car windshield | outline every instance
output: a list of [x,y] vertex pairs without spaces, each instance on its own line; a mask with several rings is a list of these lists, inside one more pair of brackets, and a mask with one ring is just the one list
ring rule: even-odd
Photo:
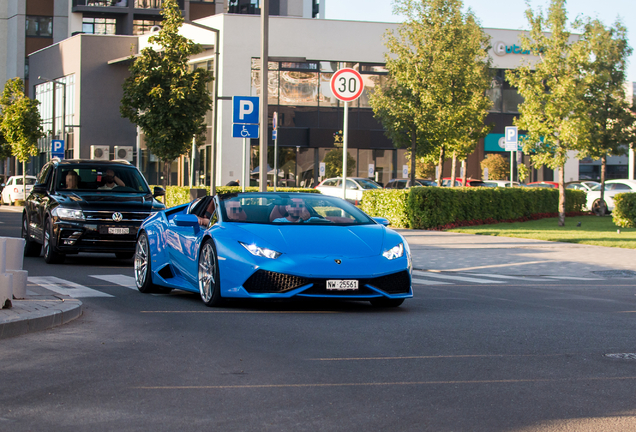
[[238,222],[245,223],[287,225],[291,224],[306,225],[353,225],[374,224],[375,222],[351,203],[339,198],[317,194],[287,193],[243,193],[219,195],[222,220],[228,222]]
[[380,185],[375,182],[371,180],[363,179],[356,179],[357,183],[364,189],[378,189],[382,188]]
[[60,165],[57,170],[56,189],[62,191],[66,190],[83,191],[92,190],[92,191],[108,193],[150,193],[147,183],[139,171],[134,166],[112,165],[105,166],[93,164],[89,165],[78,165]]
[[593,191],[600,191],[601,189],[601,185],[599,182],[599,184],[592,186],[591,189]]

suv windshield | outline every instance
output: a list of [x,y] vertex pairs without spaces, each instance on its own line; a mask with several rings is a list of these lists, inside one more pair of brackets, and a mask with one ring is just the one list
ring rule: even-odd
[[91,164],[92,165],[61,165],[58,167],[57,176],[55,183],[56,190],[62,191],[66,190],[87,191],[135,193],[150,193],[149,189],[145,180],[138,170],[134,166],[111,165],[103,166]]
[[221,207],[221,213],[223,221],[232,222],[265,224],[336,225],[352,225],[372,224],[376,223],[364,213],[348,202],[343,199],[317,194],[283,193],[244,193],[219,195]]

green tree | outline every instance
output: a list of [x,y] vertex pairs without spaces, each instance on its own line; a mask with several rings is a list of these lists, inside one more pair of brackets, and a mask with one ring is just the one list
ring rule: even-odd
[[485,159],[481,161],[481,165],[482,171],[486,168],[488,169],[488,179],[493,180],[504,180],[508,179],[510,171],[510,167],[509,160],[500,154],[490,154],[486,155]]
[[626,28],[619,22],[608,28],[601,21],[588,19],[585,25],[582,41],[587,44],[591,56],[585,68],[585,81],[587,89],[584,95],[585,106],[590,120],[590,138],[586,145],[579,149],[579,157],[590,157],[594,159],[601,159],[601,193],[599,205],[592,210],[603,216],[606,212],[604,197],[604,189],[606,173],[607,156],[624,154],[626,149],[625,144],[633,143],[632,130],[634,118],[630,110],[630,106],[625,97],[624,85],[626,76],[627,59],[633,51],[628,45]]
[[120,113],[137,125],[144,131],[147,148],[164,162],[164,187],[169,176],[171,161],[190,151],[193,135],[197,140],[198,144],[202,143],[205,130],[205,113],[210,110],[212,101],[207,88],[213,78],[210,72],[201,68],[189,70],[188,60],[190,56],[203,52],[203,48],[178,33],[184,21],[176,0],[164,0],[162,7],[162,28],[157,34],[150,37],[149,42],[157,45],[162,49],[158,51],[151,47],[145,48],[130,67],[131,76],[124,81]]
[[[327,178],[332,177],[341,177],[343,172],[343,148],[335,148],[327,153],[324,158],[325,166],[325,173]],[[352,176],[355,171],[356,165],[355,159],[347,151],[347,176]]]
[[[385,55],[389,78],[384,86],[376,88],[369,100],[376,116],[380,119],[388,136],[397,147],[405,147],[410,144],[412,153],[431,160],[439,154],[439,162],[443,163],[446,151],[459,151],[476,125],[482,124],[492,103],[484,93],[490,84],[488,47],[490,38],[482,31],[472,11],[462,12],[463,2],[459,0],[394,0],[394,13],[404,16],[405,20],[395,32],[388,32],[386,44],[388,51]],[[415,157],[411,161],[411,177],[415,175]],[[444,176],[441,168],[438,174],[438,181]]]
[[539,59],[533,69],[529,63],[519,67],[506,76],[511,85],[517,87],[524,100],[519,109],[521,114],[514,122],[519,128],[527,131],[523,144],[524,153],[529,154],[534,166],[538,168],[545,165],[553,169],[559,169],[559,226],[565,225],[565,205],[564,166],[568,156],[568,151],[584,147],[588,138],[589,120],[586,114],[584,95],[585,84],[582,72],[588,57],[586,46],[582,41],[570,41],[570,33],[566,30],[567,18],[564,0],[551,0],[547,16],[527,10],[526,15],[531,27],[528,35],[521,35],[521,45],[523,50],[528,50]]
[[11,148],[11,153],[23,165],[23,185],[26,185],[26,163],[31,157],[38,154],[37,140],[44,136],[41,123],[41,119],[38,108],[39,101],[31,99],[24,94],[24,82],[19,78],[13,78],[6,82],[0,101],[0,107],[2,111],[2,120],[0,124],[0,131],[4,138]]

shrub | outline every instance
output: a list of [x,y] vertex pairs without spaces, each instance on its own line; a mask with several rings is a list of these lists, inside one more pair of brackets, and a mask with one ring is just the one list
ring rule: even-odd
[[[166,195],[163,201],[167,208],[169,208],[190,202],[190,187],[182,186],[168,186],[166,189]],[[288,188],[278,187],[276,191],[285,192],[294,192],[319,193],[318,190],[306,188]],[[236,192],[241,192],[241,186],[220,186],[215,189],[217,194]],[[206,195],[210,194],[210,186],[198,186],[193,189],[206,189]],[[258,187],[247,187],[245,192],[258,192]],[[269,186],[268,191],[273,191],[273,188]],[[151,185],[150,188],[152,191],[155,186]]]
[[620,193],[613,196],[615,205],[613,213],[613,221],[615,225],[626,228],[636,228],[636,193]]
[[488,154],[481,162],[482,173],[485,168],[488,168],[489,172],[488,179],[493,180],[504,180],[508,179],[510,171],[510,165],[508,160],[500,154]]
[[[378,190],[365,192],[361,208],[370,215],[385,217],[391,221],[394,227],[405,227],[419,229],[434,229],[452,224],[464,224],[474,221],[487,221],[528,220],[536,215],[554,215],[558,207],[559,190],[539,188],[458,188],[417,187],[406,190]],[[566,190],[566,213],[581,212],[586,200],[584,191]]]

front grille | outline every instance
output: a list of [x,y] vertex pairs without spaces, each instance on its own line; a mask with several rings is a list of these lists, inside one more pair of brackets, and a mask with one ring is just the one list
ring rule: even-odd
[[368,295],[377,294],[377,292],[367,287],[368,285],[381,290],[389,294],[408,294],[410,291],[410,278],[407,270],[404,271],[371,279],[359,279],[359,289],[354,291],[345,290],[341,291],[326,289],[326,279],[322,278],[307,278],[261,270],[257,270],[243,285],[246,290],[251,293],[280,293],[294,289],[309,284],[314,284],[309,288],[301,293],[303,294],[324,295]]
[[[113,222],[112,215],[118,211],[83,211],[87,222]],[[141,212],[125,211],[120,211],[123,217],[122,221],[126,221],[128,222],[133,221],[140,222],[144,220],[150,216],[150,212],[146,211]]]
[[258,270],[243,285],[246,290],[251,293],[278,293],[287,291],[310,283],[309,279],[301,277],[262,270]]

